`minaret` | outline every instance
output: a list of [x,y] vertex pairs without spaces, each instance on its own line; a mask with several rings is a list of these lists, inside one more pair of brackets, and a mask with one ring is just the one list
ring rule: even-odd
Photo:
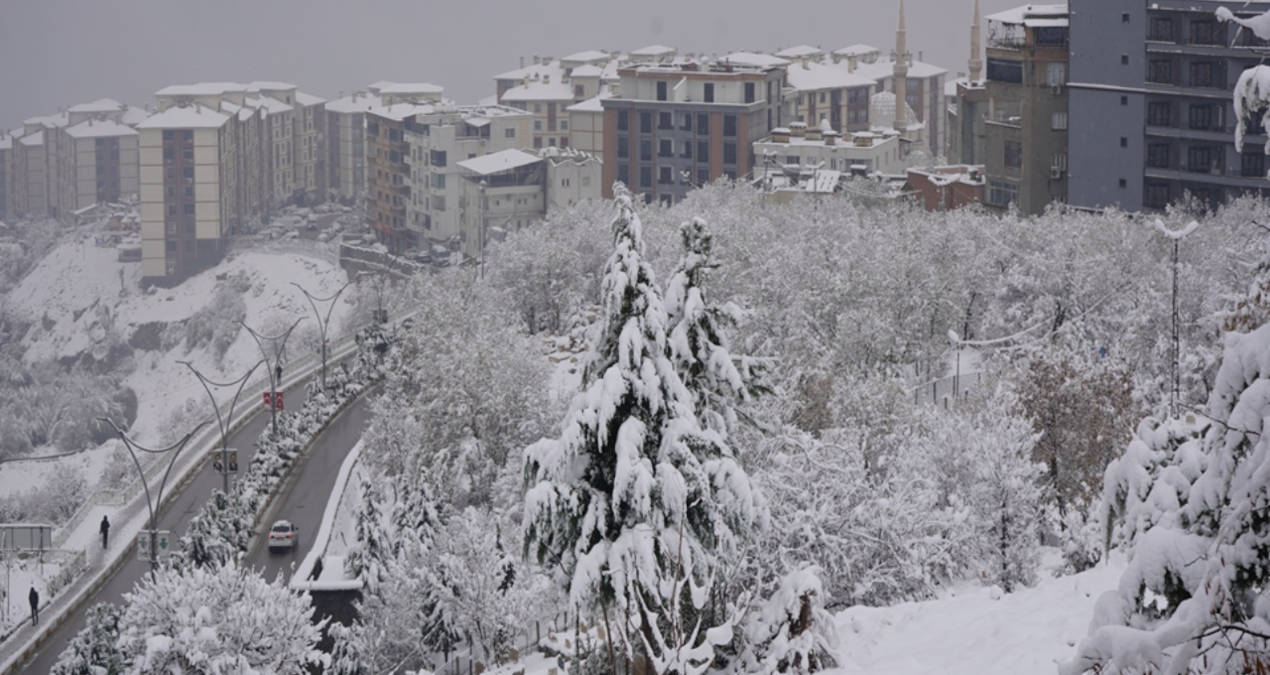
[[981,22],[980,15],[979,0],[975,0],[974,11],[974,16],[971,28],[971,49],[970,58],[968,64],[970,82],[978,82],[981,78],[983,62],[980,57],[981,51]]
[[894,129],[902,134],[907,130],[906,119],[906,99],[908,64],[907,57],[905,21],[903,0],[900,0],[899,11],[899,20],[896,41],[896,49],[893,69],[896,105],[894,123]]

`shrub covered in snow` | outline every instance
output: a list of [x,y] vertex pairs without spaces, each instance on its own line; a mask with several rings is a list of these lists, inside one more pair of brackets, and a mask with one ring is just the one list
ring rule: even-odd
[[837,639],[832,617],[824,608],[824,594],[818,570],[812,566],[782,576],[773,595],[758,603],[748,618],[745,629],[750,650],[746,671],[768,675],[775,673],[812,673],[836,666],[835,654]]
[[125,662],[118,644],[120,620],[124,611],[119,607],[109,603],[100,603],[89,608],[85,617],[86,626],[72,639],[51,670],[49,675],[122,675],[125,671]]

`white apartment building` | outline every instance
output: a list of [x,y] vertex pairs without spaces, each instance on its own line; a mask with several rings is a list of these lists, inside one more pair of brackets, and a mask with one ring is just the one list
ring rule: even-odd
[[461,214],[463,209],[459,163],[508,149],[525,148],[532,140],[532,114],[509,107],[493,105],[489,106],[444,106],[413,116],[405,125],[405,139],[409,149],[408,156],[410,193],[407,208],[407,221],[417,247],[423,249],[438,245],[449,246],[465,237]]
[[786,128],[775,128],[769,137],[753,143],[756,166],[755,175],[783,174],[799,175],[822,169],[842,173],[879,173],[891,174],[902,173],[906,166],[900,145],[899,135],[895,133],[880,134],[864,131],[842,136],[825,121],[814,127],[801,122],[793,122]]
[[330,192],[340,200],[350,203],[366,190],[365,173],[366,169],[365,122],[366,112],[380,103],[376,96],[363,92],[355,92],[349,96],[343,96],[326,104],[327,159],[328,185]]
[[[607,91],[619,81],[616,68],[621,60],[618,55],[600,51],[583,51],[562,58],[534,56],[532,64],[496,76],[496,101],[500,104],[520,109],[533,115],[532,139],[528,147],[538,148],[555,147],[568,147],[572,144],[573,118],[571,106],[594,99]],[[593,120],[589,128],[595,127]]]
[[103,115],[87,120],[61,130],[68,138],[60,144],[59,172],[61,176],[59,199],[61,203],[59,213],[63,222],[69,222],[75,212],[102,202],[117,202],[123,197],[139,194],[139,174],[138,131]]

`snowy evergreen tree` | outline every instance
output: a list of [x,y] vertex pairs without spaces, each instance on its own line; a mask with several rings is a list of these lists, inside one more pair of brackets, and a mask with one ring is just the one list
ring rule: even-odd
[[111,603],[100,603],[88,609],[85,617],[86,625],[70,642],[50,671],[51,675],[121,675],[124,671],[124,660],[117,644],[119,636],[119,624],[123,611]]
[[377,595],[394,559],[396,545],[385,523],[382,508],[382,496],[372,481],[364,480],[362,484],[362,499],[355,511],[355,541],[349,548],[344,562],[345,570],[352,577],[362,579],[368,592]]
[[784,574],[772,596],[759,603],[747,621],[746,636],[752,649],[746,671],[766,675],[776,673],[812,673],[836,666],[837,637],[832,616],[824,609],[824,594],[818,569],[811,567]]
[[239,554],[246,551],[251,534],[253,514],[243,500],[239,489],[227,494],[217,489],[201,510],[190,521],[186,534],[180,538],[180,547],[173,555],[173,564],[178,566],[217,567],[236,559]]
[[769,391],[761,376],[771,366],[768,361],[743,356],[733,357],[723,329],[740,324],[744,312],[733,303],[716,304],[707,302],[703,286],[707,272],[718,265],[712,261],[713,239],[704,220],[695,218],[680,227],[683,249],[679,265],[667,284],[665,301],[668,318],[667,335],[670,357],[694,400],[695,412],[703,425],[728,437],[733,432],[736,421],[735,405],[749,402],[753,396]]
[[1227,333],[1223,362],[1208,403],[1208,418],[1143,423],[1124,457],[1108,469],[1105,494],[1121,540],[1132,545],[1130,563],[1118,587],[1099,599],[1089,636],[1079,645],[1077,657],[1061,666],[1063,675],[1086,673],[1261,673],[1270,668],[1270,600],[1265,591],[1270,574],[1270,449],[1265,426],[1270,416],[1270,324],[1248,333]]
[[146,575],[133,591],[125,595],[128,605],[119,621],[119,645],[130,675],[167,675],[171,673],[270,673],[278,675],[306,675],[308,666],[323,661],[316,647],[325,620],[316,624],[311,620],[314,610],[308,594],[289,591],[281,577],[272,583],[232,562],[219,568],[183,570],[162,567],[153,581]]
[[698,674],[710,666],[716,646],[732,640],[732,625],[701,626],[700,613],[710,600],[720,567],[761,518],[761,503],[722,435],[699,424],[692,397],[667,355],[667,316],[651,267],[644,261],[641,225],[628,192],[618,185],[613,229],[614,251],[607,264],[602,285],[602,312],[592,353],[584,374],[584,391],[575,397],[559,438],[539,441],[526,450],[525,545],[529,557],[550,568],[573,602],[617,623],[624,658],[631,658],[637,650],[648,656],[653,673]]

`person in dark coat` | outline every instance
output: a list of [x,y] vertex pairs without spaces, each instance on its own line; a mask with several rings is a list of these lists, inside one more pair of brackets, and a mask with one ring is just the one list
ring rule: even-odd
[[39,594],[33,585],[29,593],[29,601],[31,609],[32,619],[32,626],[38,625],[39,617]]
[[108,548],[108,540],[110,527],[110,523],[107,516],[103,514],[103,518],[100,525],[100,532],[102,537],[103,549]]

